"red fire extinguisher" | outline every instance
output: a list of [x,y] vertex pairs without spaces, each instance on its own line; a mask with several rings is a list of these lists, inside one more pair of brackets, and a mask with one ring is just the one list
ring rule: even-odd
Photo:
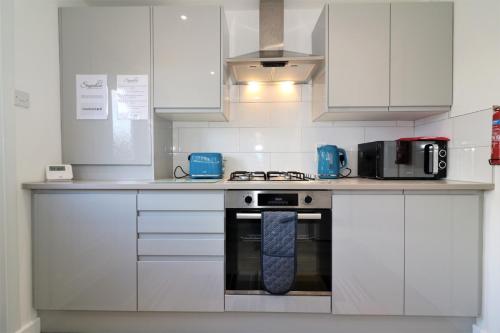
[[500,106],[493,106],[493,110],[492,133],[492,143],[491,154],[490,165],[500,165]]

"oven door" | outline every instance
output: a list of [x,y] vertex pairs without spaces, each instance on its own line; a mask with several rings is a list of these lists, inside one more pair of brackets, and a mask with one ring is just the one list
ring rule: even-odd
[[[263,210],[251,209],[226,209],[226,295],[266,295],[261,280],[261,222],[260,215]],[[295,284],[292,290],[286,295],[303,296],[331,296],[331,253],[332,249],[331,242],[331,213],[329,209],[302,210],[298,209],[297,249],[296,247],[297,265]]]
[[261,224],[260,215],[263,211],[256,209],[226,209],[226,282],[225,311],[248,312],[266,312],[331,313],[331,257],[332,253],[331,238],[332,231],[331,224],[331,209],[306,210],[296,209],[299,215],[297,235],[297,269],[294,289],[285,295],[271,295],[263,290],[260,265],[261,232]]

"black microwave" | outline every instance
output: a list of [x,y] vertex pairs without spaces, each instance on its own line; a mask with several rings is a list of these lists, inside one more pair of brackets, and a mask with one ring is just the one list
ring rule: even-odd
[[358,146],[358,175],[364,178],[387,179],[413,179],[417,180],[428,179],[439,179],[446,178],[448,165],[447,156],[447,139],[432,139],[411,138],[392,141],[378,141],[360,144]]

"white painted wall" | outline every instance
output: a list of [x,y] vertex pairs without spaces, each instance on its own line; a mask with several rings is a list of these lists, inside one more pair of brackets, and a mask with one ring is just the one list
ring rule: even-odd
[[1,61],[1,85],[0,114],[1,120],[1,146],[2,154],[0,162],[2,166],[2,184],[0,188],[2,200],[2,226],[4,233],[0,235],[3,239],[2,246],[4,261],[3,273],[4,285],[3,295],[5,304],[5,321],[1,326],[8,333],[15,332],[19,327],[19,301],[18,267],[17,228],[16,190],[15,135],[15,116],[12,105],[12,95],[14,84],[14,56],[13,52],[14,44],[14,0],[5,0],[0,2],[0,34],[1,43],[0,47]]
[[[1,187],[6,199],[5,232],[7,243],[4,249],[6,253],[6,302],[8,307],[7,328],[1,332],[14,333],[40,332],[39,323],[36,312],[32,308],[31,289],[31,250],[30,199],[29,192],[21,189],[21,182],[43,180],[45,164],[59,163],[61,159],[60,143],[59,93],[58,36],[58,21],[56,0],[3,0],[2,5],[2,97],[2,122],[3,136],[2,145],[5,149],[2,158],[5,186]],[[31,96],[31,107],[27,109],[18,108],[13,105],[14,87],[29,92]]]
[[8,328],[8,297],[7,292],[9,285],[10,277],[7,271],[7,241],[7,223],[8,219],[7,210],[7,197],[9,193],[6,186],[7,182],[6,173],[7,161],[6,140],[6,133],[7,119],[6,108],[8,104],[6,98],[8,94],[9,78],[7,74],[7,47],[10,46],[11,40],[9,37],[11,30],[7,23],[11,8],[12,3],[6,2],[0,2],[0,332],[7,332]]
[[15,88],[29,92],[31,96],[31,109],[16,108],[16,162],[18,191],[17,191],[19,255],[19,273],[20,319],[22,324],[29,323],[36,318],[36,312],[32,309],[31,264],[31,227],[30,192],[19,188],[24,181],[44,180],[44,169],[47,164],[54,163],[60,163],[61,159],[59,88],[58,13],[56,0],[15,0]]

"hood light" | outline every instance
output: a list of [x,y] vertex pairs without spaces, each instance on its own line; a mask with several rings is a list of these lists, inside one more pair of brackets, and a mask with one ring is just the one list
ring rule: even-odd
[[248,88],[250,92],[256,92],[260,90],[260,82],[255,81],[252,81],[248,82]]
[[283,81],[279,83],[280,87],[281,87],[281,91],[285,93],[289,93],[293,92],[294,81]]
[[180,19],[185,21],[186,19],[187,21],[187,16],[186,15],[182,15],[181,14]]

